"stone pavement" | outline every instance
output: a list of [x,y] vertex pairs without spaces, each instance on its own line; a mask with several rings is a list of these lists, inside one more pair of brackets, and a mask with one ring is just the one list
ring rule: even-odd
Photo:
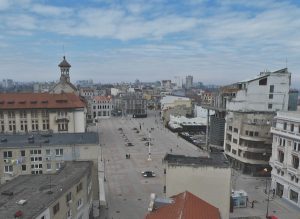
[[[238,173],[237,171],[233,170],[232,180],[232,184],[235,190],[243,190],[247,192],[249,201],[247,208],[235,208],[233,213],[229,214],[231,218],[239,217],[254,216],[258,216],[263,219],[266,218],[267,208],[267,203],[268,197],[265,193],[266,185],[266,179],[268,189],[270,185],[270,178],[256,177],[252,177]],[[281,219],[300,219],[300,209],[285,200],[282,199],[277,196],[273,197],[271,190],[269,197],[269,215],[274,215]],[[254,201],[254,208],[251,208],[251,202]]]

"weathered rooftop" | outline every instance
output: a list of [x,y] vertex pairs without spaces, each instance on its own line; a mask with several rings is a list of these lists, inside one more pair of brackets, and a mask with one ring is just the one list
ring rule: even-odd
[[[91,174],[92,162],[86,161],[75,161],[73,162],[65,162],[65,163],[61,170],[54,174],[30,175],[21,175],[9,182],[0,186],[0,218],[13,219],[15,214],[19,210],[23,212],[23,216],[22,219],[28,219],[33,218],[41,213],[46,209],[69,189],[76,184],[79,183],[83,176]],[[24,206],[16,203],[21,200],[26,200]],[[51,193],[50,190],[50,184],[51,186]],[[50,177],[51,179],[51,185],[50,182]]]
[[198,157],[194,157],[182,155],[166,154],[165,158],[164,156],[164,161],[171,165],[177,165],[206,166],[211,166],[223,168],[229,168],[230,166],[228,161],[224,154],[216,152],[217,153],[212,153],[211,152],[209,156]]
[[98,133],[92,132],[85,133],[63,133],[41,134],[9,134],[0,134],[0,148],[12,147],[24,147],[45,146],[68,145],[77,145],[94,144],[98,144],[99,140]]

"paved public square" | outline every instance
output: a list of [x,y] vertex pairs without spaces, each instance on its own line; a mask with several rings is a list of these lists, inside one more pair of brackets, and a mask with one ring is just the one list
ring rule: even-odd
[[[102,208],[100,214],[101,218],[114,219],[142,219],[146,215],[151,193],[154,193],[161,197],[164,197],[163,189],[164,181],[162,160],[166,153],[183,154],[191,156],[200,156],[206,154],[199,149],[162,126],[158,113],[151,112],[147,118],[137,119],[129,117],[115,117],[101,121],[97,124],[100,137],[100,144],[103,149],[102,154],[105,165],[105,191],[107,204],[106,208]],[[234,209],[234,213],[230,214],[230,217],[253,216],[258,216],[265,219],[267,207],[267,196],[264,192],[266,182],[266,178],[256,178],[243,175],[233,170],[232,179],[232,187],[237,190],[243,189],[248,193],[249,202],[255,201],[253,209],[249,203],[247,208]],[[300,213],[299,209],[279,198],[271,195],[269,205],[269,215],[275,215],[281,219],[300,219]],[[152,144],[151,149],[151,161],[148,161],[148,148],[142,138],[148,138],[150,135]],[[150,178],[144,178],[140,172],[146,170],[151,170],[155,172],[156,177]],[[134,146],[125,146],[129,141]],[[126,154],[130,154],[130,159],[126,159]],[[135,128],[140,132],[138,133],[134,129]],[[119,131],[120,127],[124,131]]]
[[[144,218],[148,207],[151,193],[156,193],[159,197],[164,197],[163,189],[164,181],[162,160],[166,153],[183,154],[194,156],[198,156],[204,154],[197,147],[180,138],[175,134],[164,128],[161,123],[158,114],[153,112],[148,118],[138,119],[134,119],[130,117],[116,118],[112,118],[105,120],[101,120],[99,124],[100,142],[103,148],[102,156],[105,160],[105,172],[106,180],[105,184],[107,204],[107,209],[102,209],[101,218],[118,219],[139,219]],[[146,141],[140,140],[144,137],[148,138],[150,135],[152,144],[151,149],[151,161],[148,161],[148,147],[145,145]],[[145,170],[151,170],[155,172],[156,177],[148,178],[144,178],[140,173]],[[135,146],[125,146],[126,142],[125,138]],[[126,159],[126,154],[130,154],[130,159]],[[132,128],[137,128],[140,132],[138,133]],[[118,128],[122,128],[123,132],[119,131]]]

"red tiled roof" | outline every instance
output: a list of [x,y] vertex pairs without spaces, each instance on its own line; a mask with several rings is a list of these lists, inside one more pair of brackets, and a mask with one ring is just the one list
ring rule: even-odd
[[187,191],[171,197],[174,202],[161,207],[158,209],[151,212],[146,215],[145,219],[221,219],[220,214],[218,208],[217,208]]
[[86,105],[84,101],[80,97],[75,94],[71,93],[54,94],[46,93],[0,93],[0,110],[7,109],[50,109],[73,108],[84,108]]
[[92,98],[96,101],[110,101],[111,100],[111,96],[95,96]]

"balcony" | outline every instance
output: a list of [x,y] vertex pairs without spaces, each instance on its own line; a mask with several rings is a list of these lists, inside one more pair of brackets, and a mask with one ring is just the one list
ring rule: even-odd
[[70,116],[56,116],[55,119],[56,122],[60,122],[64,121],[69,122],[70,120]]
[[286,169],[287,167],[288,166],[284,163],[282,163],[277,160],[275,160],[274,163],[275,166],[281,168],[282,169]]
[[300,139],[300,133],[292,132],[287,130],[279,129],[275,127],[271,127],[271,133],[282,136],[288,137],[294,139]]
[[288,165],[287,171],[292,174],[300,176],[300,171],[299,166],[297,169],[292,166],[294,165]]

